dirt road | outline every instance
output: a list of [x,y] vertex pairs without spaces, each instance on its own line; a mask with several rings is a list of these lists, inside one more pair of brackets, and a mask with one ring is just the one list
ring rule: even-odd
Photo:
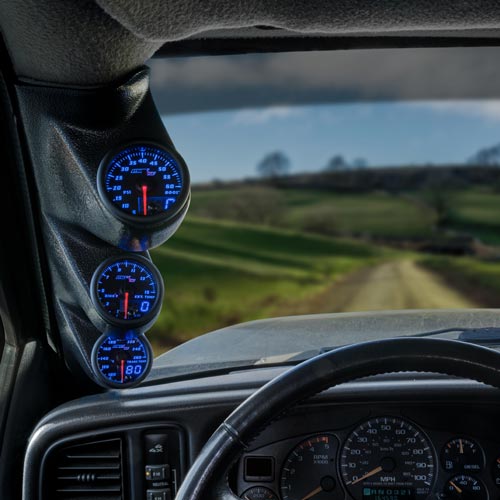
[[347,277],[331,288],[331,303],[335,312],[342,312],[369,310],[398,309],[457,308],[473,307],[478,306],[474,302],[451,288],[438,276],[420,267],[413,260],[402,260],[382,264],[371,268],[362,270]]
[[381,264],[355,272],[334,283],[321,293],[310,298],[286,305],[278,310],[278,315],[365,311],[407,309],[431,309],[435,308],[446,309],[482,307],[459,292],[454,290],[435,274],[418,266],[413,260],[398,260]]

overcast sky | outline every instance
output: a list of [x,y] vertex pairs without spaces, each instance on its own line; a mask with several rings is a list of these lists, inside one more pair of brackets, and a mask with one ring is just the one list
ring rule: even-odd
[[500,48],[418,49],[348,51],[188,58],[152,61],[152,90],[168,130],[190,167],[194,181],[236,178],[254,175],[257,162],[269,151],[282,150],[290,157],[293,171],[316,170],[323,167],[333,154],[342,154],[349,160],[363,156],[371,165],[385,165],[463,162],[480,148],[500,142]]

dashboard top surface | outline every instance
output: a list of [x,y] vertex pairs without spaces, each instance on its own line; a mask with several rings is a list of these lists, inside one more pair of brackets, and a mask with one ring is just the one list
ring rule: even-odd
[[212,367],[221,366],[281,363],[302,353],[317,354],[323,349],[328,349],[345,345],[380,339],[410,336],[447,329],[452,331],[438,335],[442,338],[458,339],[459,331],[489,328],[500,328],[500,310],[490,309],[382,311],[365,313],[345,313],[325,314],[285,317],[254,321],[225,328],[196,338],[162,355],[155,360],[151,375],[152,379],[199,372]]

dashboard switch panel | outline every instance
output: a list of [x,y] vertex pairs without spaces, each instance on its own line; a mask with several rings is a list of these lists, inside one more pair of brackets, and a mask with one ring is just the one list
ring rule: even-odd
[[155,500],[160,499],[162,500],[174,498],[179,486],[180,476],[180,437],[177,431],[169,429],[146,432],[143,437],[144,479],[146,490],[146,498]]

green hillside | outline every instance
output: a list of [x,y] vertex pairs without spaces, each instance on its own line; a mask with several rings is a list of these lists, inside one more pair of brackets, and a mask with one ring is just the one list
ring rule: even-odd
[[[194,191],[191,215],[220,219],[247,220],[257,223],[270,224],[297,230],[335,235],[351,235],[357,238],[376,238],[402,240],[423,239],[435,236],[437,215],[429,199],[431,195],[424,190],[397,193],[381,192],[347,194],[321,190],[277,189],[254,186]],[[475,236],[489,244],[500,245],[500,193],[496,187],[472,186],[466,189],[439,189],[448,213],[446,228]],[[258,204],[276,213],[268,221],[258,211]]]
[[[345,282],[347,274],[376,263],[399,259],[417,259],[428,269],[439,275],[453,288],[488,306],[492,294],[497,295],[500,263],[492,262],[500,242],[500,196],[495,187],[480,186],[438,191],[439,201],[446,208],[445,225],[437,229],[439,206],[430,191],[415,191],[395,194],[383,192],[341,194],[319,190],[279,189],[267,186],[244,186],[194,191],[190,215],[172,239],[151,253],[164,277],[166,286],[165,302],[160,318],[149,333],[157,353],[203,333],[240,322],[296,312],[307,313],[329,312],[332,297],[336,297],[339,289],[335,283],[341,278]],[[465,234],[480,239],[488,248],[483,245],[483,258],[487,255],[490,262],[474,257],[460,258],[449,255],[441,258],[388,249],[380,244],[409,244],[408,248],[419,248],[412,243],[434,241],[455,234]]]
[[346,273],[384,258],[390,252],[350,240],[328,238],[279,229],[200,219],[189,218],[170,241],[152,252],[152,257],[165,279],[166,297],[161,315],[149,335],[158,351],[208,331],[239,322],[273,315],[274,311],[320,293],[337,278]]
[[[233,189],[222,189],[194,192],[190,213],[194,215],[219,219],[247,220],[258,223],[269,223],[298,230],[317,231],[333,235],[338,234],[368,237],[377,237],[401,239],[428,237],[432,233],[435,222],[435,215],[432,209],[423,204],[421,200],[414,196],[383,193],[341,194],[326,191],[289,189],[281,190],[256,186]],[[274,211],[274,218],[265,219],[265,211],[262,215],[257,211],[259,206],[265,206],[268,212]]]

